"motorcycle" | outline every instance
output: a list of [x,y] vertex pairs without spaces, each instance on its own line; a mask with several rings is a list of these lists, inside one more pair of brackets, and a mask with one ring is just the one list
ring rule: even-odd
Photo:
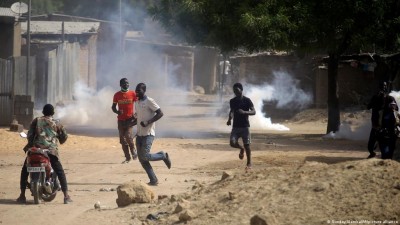
[[[49,202],[55,199],[57,193],[60,189],[60,185],[56,174],[52,168],[48,154],[49,150],[35,147],[30,147],[27,152],[27,163],[26,165],[30,180],[30,188],[35,204],[39,204],[41,200]],[[22,138],[26,135],[21,134]]]

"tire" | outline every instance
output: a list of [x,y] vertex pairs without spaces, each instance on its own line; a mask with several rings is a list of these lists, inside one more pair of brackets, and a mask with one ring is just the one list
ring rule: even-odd
[[42,200],[46,202],[49,202],[55,199],[56,196],[60,185],[59,186],[59,182],[56,175],[54,174],[52,178],[54,180],[53,189],[52,187],[52,192],[51,194],[43,193],[41,195]]
[[32,194],[34,198],[34,202],[35,204],[39,204],[40,202],[40,191],[39,182],[35,181],[31,183],[32,193]]
[[[43,193],[41,195],[42,200],[46,202],[50,202],[50,201],[54,200],[57,194],[58,188],[57,190],[54,186],[51,194]],[[58,182],[57,179],[56,182]]]
[[55,199],[55,198],[57,194],[57,192],[53,192],[52,194],[45,194],[43,193],[41,197],[43,200],[43,201],[48,202],[49,202]]

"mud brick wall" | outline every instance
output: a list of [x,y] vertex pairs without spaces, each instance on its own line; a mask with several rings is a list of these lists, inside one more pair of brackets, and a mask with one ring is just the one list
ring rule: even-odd
[[33,110],[34,104],[31,99],[31,95],[16,95],[14,99],[14,115],[15,115],[18,122],[18,123],[23,125],[25,129],[28,129],[30,124],[33,119]]

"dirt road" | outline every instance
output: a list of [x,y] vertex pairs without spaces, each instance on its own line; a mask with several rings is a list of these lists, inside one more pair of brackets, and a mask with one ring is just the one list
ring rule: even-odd
[[[244,173],[245,161],[238,160],[238,151],[230,148],[228,144],[229,127],[224,126],[220,129],[214,129],[210,124],[225,124],[226,118],[207,115],[206,111],[200,111],[190,117],[183,113],[177,114],[158,128],[160,132],[153,145],[153,151],[162,150],[169,152],[172,162],[172,167],[169,171],[162,161],[152,163],[160,182],[159,186],[151,188],[157,196],[167,195],[169,200],[172,195],[192,194],[194,186],[203,186],[209,191],[187,198],[193,202],[192,210],[199,213],[192,224],[249,224],[251,212],[267,211],[273,214],[278,222],[271,224],[302,224],[294,220],[306,222],[305,214],[311,214],[318,209],[311,208],[311,213],[304,205],[304,211],[292,210],[287,202],[295,201],[284,195],[286,189],[256,204],[258,194],[269,193],[268,184],[276,184],[283,187],[291,182],[284,177],[294,173],[300,167],[309,162],[322,163],[321,171],[329,165],[346,162],[363,162],[367,154],[364,141],[355,141],[323,139],[326,125],[321,119],[310,122],[284,124],[291,130],[283,132],[259,130],[252,131],[253,171],[250,176]],[[167,200],[148,204],[136,204],[123,208],[118,208],[116,202],[117,194],[115,190],[118,185],[133,179],[147,183],[148,179],[138,160],[128,164],[120,164],[124,160],[115,129],[96,131],[86,127],[69,127],[70,136],[66,144],[61,146],[61,159],[66,173],[73,204],[64,205],[61,191],[53,202],[44,202],[38,205],[33,204],[33,199],[27,190],[28,203],[23,205],[15,203],[19,193],[19,177],[24,155],[22,149],[26,141],[3,126],[0,131],[0,224],[12,225],[37,224],[45,224],[49,223],[57,225],[83,224],[87,225],[110,224],[141,224],[153,223],[146,220],[146,215],[163,210],[173,211],[174,204]],[[231,189],[239,194],[247,183],[258,192],[257,196],[248,196],[243,199],[253,199],[251,203],[226,202],[227,191],[221,186],[212,186],[219,182],[224,171],[232,175],[237,181]],[[171,215],[164,219],[159,220],[159,224],[177,224],[179,220],[176,215]],[[310,224],[319,224],[326,219],[322,211],[317,221],[310,221]],[[343,206],[343,210],[348,212],[349,216],[354,216],[351,208]],[[95,202],[100,202],[102,210],[94,210]],[[274,208],[268,203],[278,206],[287,205],[287,209]],[[228,211],[227,206],[237,208],[242,211]],[[389,219],[386,215],[378,214],[377,219]],[[269,180],[268,174],[276,174],[275,180]],[[300,211],[291,215],[284,210]],[[294,221],[281,222],[291,216]],[[400,184],[400,178],[390,180]],[[392,219],[399,220],[397,212]],[[361,196],[356,190],[353,196]],[[311,191],[310,196],[314,196],[316,191]],[[342,174],[339,170],[331,174]],[[321,209],[334,215],[330,210]],[[392,193],[398,193],[397,189],[393,189]],[[324,201],[321,196],[316,201]],[[389,205],[383,208],[396,208]],[[395,199],[389,195],[387,199]],[[271,188],[276,191],[281,188]],[[204,208],[208,210],[201,213]],[[368,210],[362,209],[367,214]],[[266,177],[259,181],[260,177]]]

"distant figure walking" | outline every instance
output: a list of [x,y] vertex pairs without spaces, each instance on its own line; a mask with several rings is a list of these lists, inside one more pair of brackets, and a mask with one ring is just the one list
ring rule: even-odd
[[117,114],[119,137],[121,146],[124,153],[125,159],[122,163],[129,163],[133,159],[137,159],[137,153],[134,145],[133,128],[137,123],[135,115],[134,107],[134,103],[137,99],[136,94],[134,91],[129,90],[129,83],[127,78],[122,78],[120,81],[121,90],[114,94],[112,108],[113,112]]
[[[374,151],[377,145],[378,137],[377,135],[381,128],[382,116],[384,108],[385,102],[388,104],[391,102],[396,102],[394,98],[392,96],[388,95],[388,87],[386,82],[381,82],[379,86],[379,90],[378,93],[373,96],[367,106],[368,111],[369,110],[373,110],[371,112],[371,122],[372,126],[369,137],[368,144],[368,150],[370,154],[367,158],[373,158],[377,155]],[[398,108],[395,109],[398,110]]]
[[150,161],[158,161],[163,160],[169,170],[171,167],[171,161],[168,154],[161,151],[154,154],[150,154],[151,147],[155,137],[155,122],[160,119],[163,115],[161,109],[157,103],[151,98],[146,95],[146,85],[143,83],[139,83],[136,87],[136,93],[139,100],[135,104],[136,109],[137,113],[137,120],[140,125],[138,125],[137,130],[136,144],[138,151],[139,160],[142,166],[145,170],[150,180],[149,185],[154,186],[158,185],[158,179],[156,176],[150,163]]
[[[227,125],[230,126],[233,117],[233,122],[232,129],[230,137],[230,146],[234,148],[240,148],[239,159],[243,160],[244,156],[244,151],[246,151],[247,162],[246,171],[250,170],[252,168],[251,157],[251,151],[250,147],[251,141],[250,128],[249,115],[255,115],[256,113],[254,106],[250,98],[243,96],[243,87],[241,83],[235,83],[233,86],[233,90],[235,97],[230,100],[230,110]],[[243,143],[244,147],[241,146],[238,141],[239,138],[242,138]]]
[[392,159],[396,145],[397,135],[396,127],[400,125],[400,116],[398,112],[398,107],[396,101],[390,102],[385,103],[383,113],[381,121],[381,128],[378,134],[378,139],[379,147],[381,151],[381,159]]

